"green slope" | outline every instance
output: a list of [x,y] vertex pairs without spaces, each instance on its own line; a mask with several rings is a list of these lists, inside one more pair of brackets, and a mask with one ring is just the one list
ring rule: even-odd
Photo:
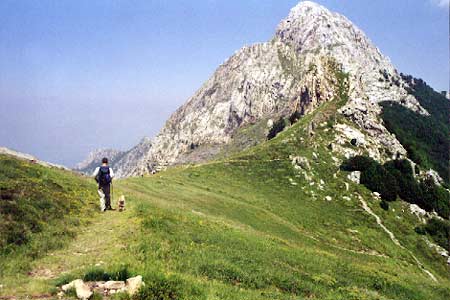
[[408,156],[423,168],[428,169],[432,168],[438,172],[443,179],[446,186],[448,186],[450,181],[449,164],[449,152],[450,144],[449,140],[450,128],[450,101],[444,96],[436,92],[421,79],[416,79],[411,76],[402,75],[404,80],[410,85],[409,91],[430,114],[430,116],[424,116],[416,113],[394,102],[383,102],[383,112],[381,116],[384,121],[386,128],[396,136],[408,152]]
[[[17,161],[9,161],[0,181],[3,186],[32,181],[38,184],[31,188],[45,188],[41,195],[48,195],[58,214],[51,214],[50,224],[61,224],[65,226],[50,225],[31,235],[30,241],[8,254],[7,261],[2,256],[2,264],[8,266],[0,278],[0,296],[23,295],[42,296],[71,279],[98,274],[116,274],[121,268],[131,274],[142,274],[148,286],[137,299],[422,299],[450,299],[450,272],[443,258],[427,245],[424,238],[413,230],[421,222],[408,212],[408,205],[402,201],[391,202],[389,212],[380,208],[380,202],[363,186],[350,182],[345,172],[340,171],[328,146],[334,139],[333,122],[347,122],[335,112],[345,101],[345,92],[341,91],[341,98],[325,104],[273,139],[222,160],[200,165],[177,167],[150,177],[132,178],[115,182],[116,195],[123,194],[128,198],[126,212],[91,213],[96,207],[95,186],[86,179],[64,172],[47,169]],[[300,171],[293,167],[290,157],[299,155],[308,158],[310,170]],[[41,244],[31,247],[36,236],[46,236],[47,241],[59,241],[48,250]],[[22,260],[32,249],[45,249],[42,253],[26,260],[26,265],[22,268]],[[79,224],[76,235],[67,234],[75,225],[69,221],[79,219],[92,221]],[[307,129],[312,121],[317,125],[314,137],[310,137]],[[14,174],[21,173],[10,181],[7,174]],[[67,236],[62,243],[55,236]],[[72,203],[69,209],[60,203]],[[116,299],[127,299],[123,294]],[[17,265],[18,273],[11,271]]]
[[10,283],[3,278],[15,278],[18,274],[30,272],[32,261],[38,258],[44,256],[50,251],[63,247],[74,237],[77,227],[89,221],[97,207],[97,201],[93,192],[96,186],[86,179],[67,171],[46,167],[10,156],[0,155],[0,283],[4,286]]
[[[390,204],[394,211],[383,212],[378,203],[363,186],[350,183],[334,164],[330,152],[326,146],[332,139],[332,132],[325,123],[311,140],[306,136],[308,123],[314,118],[320,118],[316,123],[321,123],[334,114],[336,104],[329,103],[271,141],[264,143],[228,160],[196,166],[172,169],[154,177],[129,179],[120,183],[121,189],[137,206],[138,215],[142,221],[138,242],[130,251],[130,257],[140,258],[130,262],[137,272],[145,273],[156,271],[166,274],[177,274],[190,284],[200,285],[209,299],[446,299],[450,296],[449,273],[444,260],[431,250],[423,239],[413,231],[420,222],[407,212],[406,204],[399,202]],[[294,169],[289,158],[293,154],[310,158],[313,185]],[[362,196],[374,213],[380,216],[385,226],[392,231],[398,244],[376,222],[375,217],[364,212],[358,195]],[[425,270],[429,271],[438,279],[435,283]],[[324,181],[323,190],[319,189],[320,180]],[[349,183],[349,191],[345,187],[345,182]],[[328,195],[332,201],[325,200]]]

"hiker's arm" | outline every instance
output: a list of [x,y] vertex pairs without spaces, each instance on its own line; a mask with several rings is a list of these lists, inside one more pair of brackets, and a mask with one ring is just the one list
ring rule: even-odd
[[95,178],[97,176],[99,172],[99,167],[97,167],[94,172],[92,176]]
[[115,175],[112,168],[110,168],[110,174],[111,178],[114,178]]

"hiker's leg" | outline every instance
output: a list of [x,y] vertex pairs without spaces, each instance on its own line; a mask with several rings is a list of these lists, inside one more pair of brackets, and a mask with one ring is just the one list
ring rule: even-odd
[[101,211],[105,211],[105,195],[103,191],[101,190],[103,189],[99,189],[98,192],[98,193],[100,197],[100,209]]
[[102,189],[105,195],[105,205],[107,209],[111,209],[110,196],[110,185],[105,185],[107,186],[102,187]]

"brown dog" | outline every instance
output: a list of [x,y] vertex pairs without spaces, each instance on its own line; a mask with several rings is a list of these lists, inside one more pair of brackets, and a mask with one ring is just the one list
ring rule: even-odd
[[118,204],[118,209],[120,212],[125,210],[125,199],[124,195],[122,195],[119,197]]

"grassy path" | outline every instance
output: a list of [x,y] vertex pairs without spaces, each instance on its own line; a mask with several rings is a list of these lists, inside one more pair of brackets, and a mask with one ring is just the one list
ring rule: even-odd
[[0,292],[0,295],[4,297],[10,295],[20,296],[25,295],[36,296],[46,294],[54,285],[55,279],[59,278],[66,273],[81,274],[89,267],[110,265],[115,263],[120,264],[123,258],[121,254],[133,238],[138,226],[138,220],[133,215],[132,208],[129,207],[126,211],[122,212],[114,211],[109,211],[96,214],[91,222],[87,225],[80,227],[75,238],[65,247],[47,254],[33,263],[32,269],[27,276],[23,275],[18,275],[14,278],[6,278],[7,281],[2,283],[4,287]]

